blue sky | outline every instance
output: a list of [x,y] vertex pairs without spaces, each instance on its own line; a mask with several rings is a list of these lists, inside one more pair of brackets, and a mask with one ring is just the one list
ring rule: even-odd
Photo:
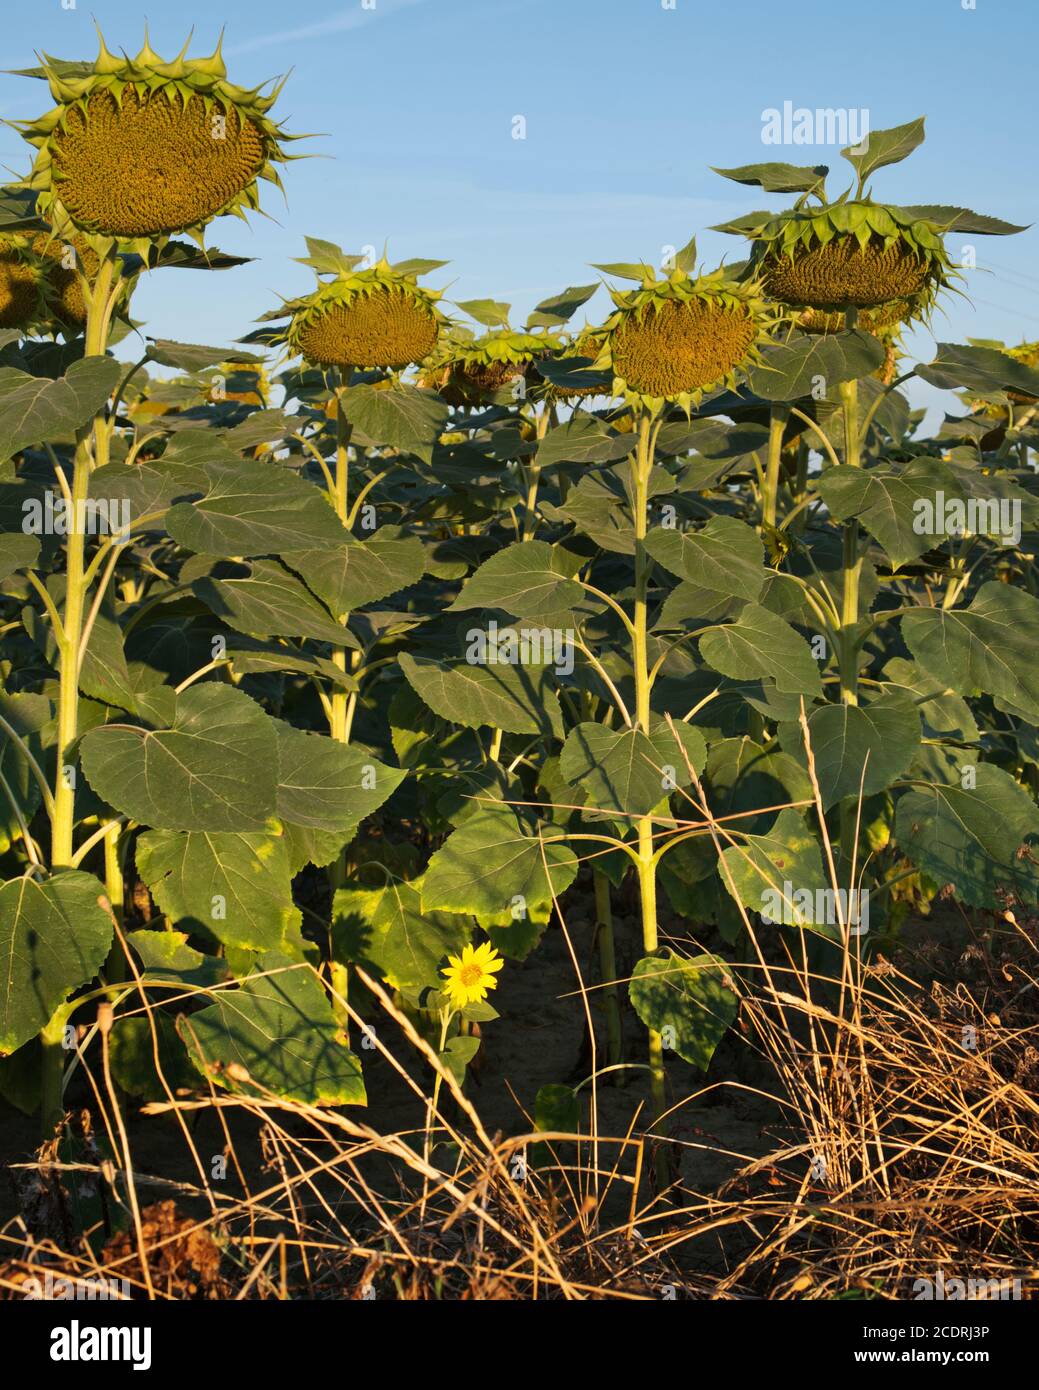
[[[306,232],[355,249],[388,241],[392,260],[421,254],[452,262],[429,282],[462,299],[489,296],[513,302],[515,323],[540,299],[569,285],[595,281],[588,262],[659,258],[661,249],[740,212],[784,201],[722,180],[709,169],[767,160],[844,165],[835,147],[763,145],[762,112],[773,107],[868,109],[874,130],[927,114],[928,140],[906,163],[878,174],[874,193],[891,201],[960,203],[1020,223],[1039,223],[1035,146],[1035,61],[1039,6],[1032,0],[904,0],[728,0],[423,0],[310,0],[306,6],[271,0],[184,0],[147,6],[120,0],[35,0],[31,6],[5,6],[0,68],[28,67],[37,48],[67,58],[94,55],[94,16],[111,46],[137,51],[147,16],[154,48],[172,55],[195,24],[194,53],[210,52],[222,24],[231,79],[247,86],[292,69],[277,110],[289,130],[328,133],[294,149],[322,156],[290,164],[284,174],[288,205],[273,188],[266,193],[267,219],[225,219],[210,227],[209,242],[257,260],[218,277],[171,271],[149,276],[134,302],[153,335],[213,344],[233,341],[281,294],[306,291],[311,272],[295,263]],[[940,339],[1039,337],[1039,225],[1014,238],[977,238],[979,266],[965,283],[973,304],[954,297],[933,328]],[[6,75],[0,78],[0,117],[33,117],[51,104],[42,83]],[[705,267],[742,255],[742,241],[708,232],[699,239]],[[21,174],[31,152],[13,130],[0,129],[0,163]],[[609,304],[602,290],[587,310],[595,319]],[[526,118],[526,139],[513,139],[514,117]],[[918,332],[913,346],[929,357],[930,337]]]

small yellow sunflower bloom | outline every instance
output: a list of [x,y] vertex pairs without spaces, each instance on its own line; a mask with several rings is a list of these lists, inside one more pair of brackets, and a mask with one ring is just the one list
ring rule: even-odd
[[476,948],[469,944],[464,947],[461,956],[449,956],[449,966],[441,971],[446,981],[444,990],[454,1008],[461,1009],[472,1003],[485,999],[488,991],[497,987],[496,973],[502,969],[505,961],[489,943],[485,943]]

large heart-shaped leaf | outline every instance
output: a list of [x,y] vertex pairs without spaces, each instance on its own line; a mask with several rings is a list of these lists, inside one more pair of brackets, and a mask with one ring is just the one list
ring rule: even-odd
[[560,772],[567,782],[580,788],[586,794],[588,806],[633,816],[645,816],[676,788],[685,786],[691,781],[686,756],[697,773],[702,769],[706,756],[706,745],[700,730],[676,720],[673,734],[666,724],[659,725],[650,736],[637,729],[613,730],[592,722],[579,723],[568,735],[560,757]]
[[415,455],[428,464],[431,460],[434,446],[446,423],[450,409],[434,392],[400,384],[389,390],[378,390],[366,383],[344,389],[341,396],[346,417],[371,443],[396,448]]
[[527,322],[527,327],[553,327],[568,322],[576,311],[595,293],[599,286],[595,284],[577,287],[572,286],[539,302]]
[[179,1030],[199,1071],[220,1086],[246,1095],[266,1090],[284,1098],[315,1105],[367,1104],[359,1059],[346,1047],[331,1005],[312,969],[274,951],[259,958],[257,971],[234,990],[220,990],[211,1006],[180,1021]]
[[585,591],[573,577],[584,562],[582,558],[558,546],[537,540],[515,542],[492,556],[479,567],[450,606],[450,612],[475,608],[500,609],[517,617],[535,620],[548,620],[566,613],[583,600]]
[[0,368],[0,460],[9,458],[27,445],[58,441],[70,437],[102,408],[115,388],[125,368],[109,357],[90,357],[71,363],[65,375],[55,380],[33,376],[13,368]]
[[277,815],[284,825],[293,872],[309,861],[321,867],[331,862],[343,845],[351,840],[360,822],[383,804],[404,778],[405,771],[387,766],[361,749],[278,724],[279,784],[277,791]]
[[984,214],[979,214],[969,209],[947,205],[903,205],[895,209],[915,220],[924,220],[936,223],[944,232],[953,231],[992,235],[1012,235],[1027,230],[1026,224],[1015,224]]
[[1039,666],[1034,659],[1039,639],[1039,600],[1021,589],[993,581],[983,584],[967,609],[923,608],[905,615],[900,625],[905,642],[923,670],[959,695],[974,695],[984,691],[1033,720],[1039,720]]
[[635,965],[629,989],[632,1005],[644,1024],[662,1035],[669,1047],[686,1061],[703,1071],[707,1070],[717,1046],[734,1021],[738,1010],[738,999],[727,963],[719,957],[705,953],[686,960],[669,951],[663,955],[642,957]]
[[[920,742],[920,718],[912,700],[903,694],[890,693],[864,705],[832,704],[813,710],[808,719],[809,734],[823,806],[827,810],[845,797],[859,797],[860,789],[865,797],[886,789],[909,768]],[[781,726],[781,739],[787,751],[804,756],[803,737],[800,724]]]
[[292,903],[292,876],[287,844],[280,834],[213,832],[183,832],[160,830],[143,834],[137,842],[136,861],[139,874],[167,918],[183,930],[205,929],[225,945],[261,951],[278,948],[288,930],[300,926],[303,914]]
[[[264,829],[268,819],[275,814],[278,761],[278,742],[274,724],[257,703],[243,693],[211,681],[190,687],[176,698],[173,719],[150,728],[115,723],[92,729],[81,741],[83,769],[93,789],[113,807],[146,826],[171,830],[212,831],[247,831]],[[147,713],[148,701],[142,696],[138,708]]]
[[631,452],[633,446],[631,436],[611,433],[604,422],[586,414],[574,416],[559,427],[548,432],[538,448],[537,461],[541,468],[565,462],[587,464],[622,458]]
[[148,359],[161,365],[186,372],[196,372],[227,362],[258,364],[265,360],[260,356],[234,348],[182,343],[171,340],[155,339],[150,342],[147,349]]
[[796,922],[830,935],[839,935],[839,917],[836,911],[816,912],[815,907],[821,894],[833,889],[825,875],[818,838],[808,828],[801,814],[792,808],[781,811],[772,828],[767,833],[741,836],[741,842],[723,850],[719,874],[730,895],[747,910],[762,914],[775,922]]
[[333,904],[333,941],[337,960],[374,965],[393,988],[415,994],[426,988],[439,988],[443,981],[438,973],[446,955],[459,952],[469,939],[470,929],[464,918],[452,913],[422,910],[421,880],[413,882],[392,881],[377,888],[350,887],[336,891]]
[[663,527],[654,527],[647,536],[646,547],[649,554],[669,571],[702,592],[704,603],[731,596],[753,602],[759,598],[766,579],[762,542],[752,528],[734,518],[714,517],[699,532],[689,533]]
[[89,478],[89,497],[96,503],[106,503],[109,516],[119,523],[111,528],[118,529],[123,523],[122,506],[127,507],[130,532],[161,528],[165,514],[174,503],[195,496],[204,490],[205,479],[198,476],[194,470],[163,459],[154,465],[112,463],[96,470]]
[[562,717],[549,666],[532,667],[507,664],[480,665],[460,663],[452,666],[403,653],[399,659],[401,669],[410,684],[429,708],[443,719],[472,728],[493,727],[512,733],[562,736]]
[[357,650],[360,644],[349,629],[337,623],[329,612],[300,580],[274,560],[253,560],[247,574],[228,578],[200,577],[193,582],[192,589],[213,613],[238,630],[255,637],[288,637],[309,638]]
[[341,545],[350,538],[321,491],[279,465],[251,460],[235,460],[233,465],[216,463],[205,466],[210,487],[198,501],[177,503],[166,514],[166,528],[177,542],[193,552],[224,557],[252,557],[308,548],[315,545]]
[[700,651],[704,660],[717,671],[733,678],[772,678],[780,692],[817,696],[823,693],[818,666],[806,641],[787,623],[758,604],[750,603],[743,608],[736,622],[707,630],[700,639]]
[[896,567],[917,558],[945,536],[935,523],[944,513],[944,499],[960,499],[963,493],[956,475],[942,461],[919,457],[904,466],[865,469],[841,466],[825,470],[817,482],[817,489],[833,516],[842,522],[854,517],[879,541]]
[[899,126],[877,131],[871,130],[865,135],[864,148],[853,146],[842,149],[841,153],[857,170],[860,182],[864,182],[877,169],[900,162],[922,143],[925,137],[925,117],[920,117]]
[[345,614],[396,593],[421,579],[425,566],[425,551],[420,538],[403,536],[387,527],[384,534],[377,534],[366,541],[287,554],[282,557],[289,566],[301,575],[311,590],[336,614]]
[[496,919],[516,908],[529,911],[549,903],[571,883],[577,872],[577,858],[556,833],[545,839],[525,828],[510,808],[490,809],[473,816],[451,834],[430,861],[421,886],[422,911],[438,909]]
[[878,339],[860,329],[833,334],[801,337],[789,343],[777,343],[764,350],[761,363],[748,371],[748,386],[753,393],[769,401],[790,401],[810,395],[819,382],[823,382],[827,391],[844,381],[867,376],[883,364],[886,352]]
[[767,192],[803,192],[815,188],[828,172],[827,166],[794,166],[788,163],[776,162],[766,162],[730,168],[712,167],[714,172],[743,185],[760,187]]
[[1039,900],[1039,852],[1031,841],[1039,834],[1039,812],[1029,794],[1001,769],[985,762],[972,767],[972,786],[939,784],[916,787],[899,798],[894,830],[900,849],[939,885],[952,884],[957,900],[971,906],[994,908],[1004,907],[1011,896],[1033,907]]
[[996,348],[971,345],[938,343],[936,357],[928,364],[917,364],[914,375],[941,389],[964,389],[989,393],[1013,390],[1026,395],[1039,396],[1039,372]]
[[113,935],[112,919],[99,903],[104,891],[95,877],[78,871],[63,871],[40,883],[29,875],[0,885],[0,1056],[8,1055],[38,1033],[73,991],[90,981],[105,960]]

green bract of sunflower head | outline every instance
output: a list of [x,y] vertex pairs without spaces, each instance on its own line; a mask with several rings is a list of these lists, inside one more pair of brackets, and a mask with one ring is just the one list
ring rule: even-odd
[[330,280],[322,281],[311,294],[285,303],[284,312],[290,319],[284,330],[270,339],[286,343],[290,351],[312,365],[326,368],[399,369],[424,361],[433,352],[447,320],[436,305],[441,293],[418,285],[415,272],[390,265],[384,258],[366,270],[349,268],[347,256],[343,269]]
[[750,266],[768,296],[794,308],[836,313],[887,306],[904,306],[904,321],[927,316],[939,291],[951,284],[952,266],[936,224],[911,217],[904,210],[864,199],[787,211],[744,230],[753,242]]
[[450,405],[479,405],[523,379],[524,387],[534,379],[533,367],[536,362],[560,350],[566,341],[562,335],[547,329],[535,331],[513,330],[504,325],[471,339],[455,335],[443,342],[438,350],[424,363],[423,380],[425,384],[435,387]]
[[275,165],[288,159],[281,142],[290,139],[268,115],[281,87],[245,89],[229,83],[220,48],[206,58],[187,58],[186,48],[171,61],[163,61],[146,40],[137,56],[111,54],[102,38],[95,62],[74,64],[44,56],[30,75],[47,78],[56,106],[36,121],[18,123],[24,138],[38,150],[26,186],[38,193],[38,212],[64,234],[67,223],[80,232],[116,242],[146,257],[151,246],[175,233],[187,233],[201,243],[203,229],[215,217],[259,209],[259,180],[281,185]]
[[596,364],[612,368],[614,394],[633,405],[656,409],[667,403],[677,403],[688,413],[708,391],[736,385],[738,371],[760,361],[760,349],[779,321],[763,297],[759,283],[751,277],[737,281],[723,268],[699,277],[679,267],[663,279],[645,278],[639,288],[631,291],[610,290],[617,309],[602,329],[603,347]]

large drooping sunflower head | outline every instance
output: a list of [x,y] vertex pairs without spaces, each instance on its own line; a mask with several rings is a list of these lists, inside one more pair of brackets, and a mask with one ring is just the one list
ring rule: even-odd
[[60,228],[68,221],[79,232],[117,240],[146,255],[151,243],[182,231],[200,239],[202,230],[214,217],[259,208],[258,180],[279,181],[274,165],[286,158],[280,142],[288,138],[268,116],[279,90],[243,89],[229,82],[219,46],[208,58],[187,59],[186,48],[173,60],[165,63],[146,42],[136,57],[111,54],[101,38],[99,55],[93,63],[69,63],[47,57],[25,75],[47,78],[56,106],[36,121],[19,123],[25,137],[38,151],[27,185],[39,194],[39,213]]
[[405,261],[392,266],[384,257],[368,268],[361,268],[364,257],[344,255],[337,247],[308,239],[308,245],[318,253],[302,259],[320,274],[331,274],[309,295],[290,301],[267,318],[288,318],[287,326],[266,337],[269,342],[285,342],[292,354],[301,357],[310,365],[327,369],[380,369],[399,370],[423,361],[433,352],[446,319],[436,304],[441,294],[418,285],[416,276],[445,263],[437,261]]
[[902,319],[925,317],[939,291],[950,284],[952,269],[938,226],[903,209],[863,199],[818,207],[801,207],[770,217],[764,213],[760,224],[744,229],[753,239],[750,266],[770,298],[797,309],[845,314],[850,310],[889,310],[889,306],[900,305]]
[[[953,231],[983,235],[1010,235],[1025,228],[960,206],[934,204],[898,206],[873,200],[871,181],[876,172],[904,160],[925,138],[925,117],[885,130],[863,129],[840,154],[854,170],[854,182],[837,198],[826,193],[829,165],[796,166],[788,163],[758,163],[714,171],[742,185],[758,187],[767,193],[798,194],[792,207],[778,213],[751,211],[712,229],[746,237],[752,242],[748,270],[771,300],[788,308],[787,320],[805,332],[840,332],[854,325],[876,334],[919,319],[928,320],[940,293],[959,278],[942,239]],[[842,125],[833,112],[784,109],[782,125],[797,143],[805,126],[835,131]]]
[[0,329],[16,329],[28,333],[42,326],[49,316],[47,273],[46,265],[32,250],[32,236],[19,233],[0,233]]
[[489,404],[499,399],[518,398],[537,386],[536,363],[563,347],[562,336],[549,330],[515,331],[504,325],[491,329],[478,337],[466,339],[456,335],[424,364],[420,384],[435,388],[449,405],[474,407]]
[[634,279],[633,270],[641,271],[641,285],[633,291],[611,291],[617,309],[605,325],[602,361],[612,365],[615,395],[654,407],[670,401],[688,410],[699,403],[704,394],[716,388],[735,385],[738,371],[760,360],[759,350],[777,321],[764,302],[759,285],[752,279],[735,280],[722,268],[706,275],[695,275],[695,246],[692,242],[676,259],[675,268],[662,279],[649,267],[599,267]]

